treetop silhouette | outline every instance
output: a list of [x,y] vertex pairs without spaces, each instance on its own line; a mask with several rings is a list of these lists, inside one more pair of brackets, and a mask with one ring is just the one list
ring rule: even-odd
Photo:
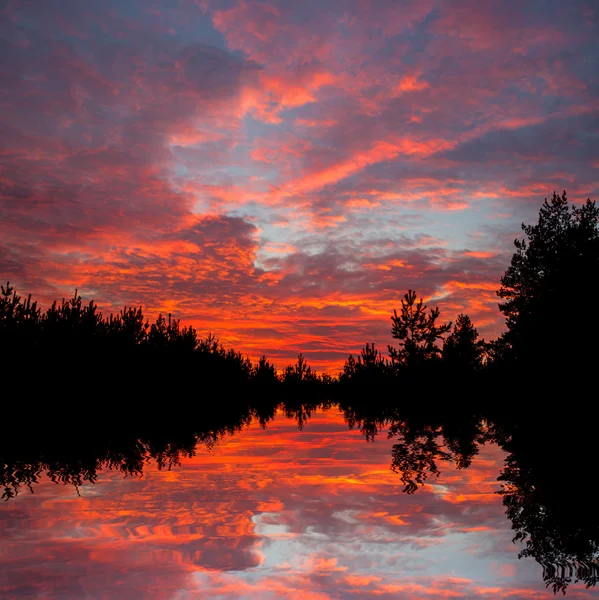
[[481,369],[486,346],[484,341],[479,339],[479,335],[469,316],[465,314],[459,314],[451,334],[445,339],[443,347],[442,356],[445,366],[451,369],[466,370],[472,370]]
[[417,300],[417,295],[415,291],[409,290],[401,301],[401,307],[399,315],[394,309],[392,319],[392,337],[399,342],[399,348],[388,347],[392,364],[401,367],[419,367],[440,358],[441,352],[437,342],[451,329],[451,322],[446,324],[436,324],[440,314],[440,310],[436,307],[426,312],[427,308],[422,299]]
[[565,192],[560,196],[554,193],[550,201],[545,200],[539,212],[538,222],[533,225],[522,225],[526,239],[515,239],[516,250],[512,257],[510,265],[501,279],[501,287],[496,294],[504,301],[499,304],[500,311],[505,315],[507,331],[503,336],[507,352],[504,357],[516,366],[534,369],[549,369],[567,363],[569,369],[587,366],[597,357],[596,340],[599,330],[599,320],[580,303],[591,303],[598,289],[599,263],[599,208],[589,199],[579,207],[569,205]]

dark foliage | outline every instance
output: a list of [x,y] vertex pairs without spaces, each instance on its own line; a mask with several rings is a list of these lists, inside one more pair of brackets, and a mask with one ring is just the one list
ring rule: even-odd
[[420,368],[438,360],[441,354],[438,342],[451,329],[451,323],[445,324],[436,324],[440,314],[439,308],[430,309],[429,313],[426,312],[427,306],[423,304],[423,299],[417,300],[417,293],[410,289],[402,301],[399,315],[395,309],[392,318],[392,337],[399,342],[399,348],[389,347],[389,353],[392,364],[398,368]]
[[152,324],[144,316],[141,307],[125,307],[116,315],[103,316],[93,301],[85,305],[76,292],[72,299],[54,303],[44,313],[29,296],[24,301],[8,283],[0,289],[0,369],[8,374],[27,366],[28,372],[38,374],[35,380],[19,382],[29,394],[34,394],[37,384],[44,386],[46,393],[65,379],[90,388],[90,394],[111,393],[124,397],[132,395],[139,397],[149,392],[154,397],[161,391],[174,394],[192,386],[193,378],[228,389],[250,386],[255,391],[264,386],[268,391],[284,383],[287,388],[306,383],[321,387],[330,382],[328,376],[315,373],[300,353],[297,365],[286,367],[282,378],[264,355],[255,365],[247,356],[232,349],[227,349],[211,334],[201,339],[193,327],[182,327],[179,320],[160,314]]
[[344,365],[343,370],[339,377],[341,384],[350,384],[354,386],[376,384],[380,385],[388,382],[393,373],[390,361],[381,355],[374,344],[367,343],[356,359],[350,354]]
[[498,306],[506,317],[507,331],[504,336],[506,344],[504,358],[516,368],[555,373],[554,369],[580,373],[592,366],[597,356],[596,341],[599,330],[599,322],[587,308],[592,305],[599,281],[599,208],[588,199],[581,207],[569,206],[565,191],[561,197],[554,193],[550,201],[545,200],[540,210],[537,225],[521,225],[527,239],[515,240],[516,251],[502,279],[498,295],[504,301]]
[[444,366],[450,370],[457,370],[461,372],[468,372],[482,368],[485,351],[485,345],[484,341],[479,339],[479,335],[477,330],[472,323],[468,315],[460,314],[457,318],[452,332],[445,340],[442,355]]

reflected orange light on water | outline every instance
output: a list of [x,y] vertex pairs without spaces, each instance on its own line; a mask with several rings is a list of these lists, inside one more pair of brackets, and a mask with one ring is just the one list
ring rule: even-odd
[[[0,508],[0,596],[4,598],[145,598],[168,599],[197,598],[402,598],[411,599],[450,598],[554,598],[542,583],[539,566],[533,561],[519,561],[497,489],[497,478],[504,454],[495,446],[485,446],[470,468],[459,470],[448,464],[413,495],[404,494],[400,476],[390,470],[392,441],[383,432],[372,442],[366,442],[358,431],[350,431],[337,409],[314,415],[300,432],[296,423],[280,415],[264,430],[256,423],[237,435],[223,439],[213,448],[199,447],[197,453],[168,472],[149,464],[142,478],[125,478],[115,472],[103,472],[95,485],[82,486],[79,497],[74,488],[43,481],[31,494],[23,493]],[[592,593],[574,585],[568,592],[569,598],[591,598]]]

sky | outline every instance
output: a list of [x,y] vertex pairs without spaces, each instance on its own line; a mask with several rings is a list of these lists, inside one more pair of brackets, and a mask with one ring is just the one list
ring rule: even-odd
[[390,315],[407,289],[414,289],[448,321],[466,311],[487,340],[496,337],[504,326],[495,294],[523,222],[533,222],[544,198],[565,189],[573,202],[597,198],[599,187],[599,7],[594,0],[305,0],[301,2],[237,0],[60,0],[5,0],[0,6],[0,277],[47,305],[78,290],[85,300],[95,299],[105,314],[128,305],[142,305],[149,316],[167,312],[255,358],[265,352],[281,369],[301,350],[317,370],[337,371],[347,355],[371,341],[384,348],[390,340]]
[[[79,497],[73,487],[45,479],[2,505],[0,516],[0,595],[9,598],[107,598],[167,600],[210,598],[221,600],[245,599],[318,600],[354,598],[388,600],[424,600],[444,598],[458,600],[554,600],[557,596],[543,584],[541,566],[532,559],[517,559],[522,546],[512,543],[513,532],[504,512],[497,479],[505,456],[495,445],[484,446],[469,468],[460,470],[450,463],[439,464],[441,476],[429,479],[414,495],[403,494],[400,475],[390,470],[392,443],[384,431],[370,443],[356,430],[350,431],[337,409],[313,415],[300,433],[296,423],[280,415],[264,430],[256,423],[242,432],[221,440],[211,451],[201,445],[195,457],[185,459],[170,471],[148,464],[142,477],[126,477],[117,472],[101,471],[96,484],[83,484]],[[568,587],[567,599],[584,600],[597,597],[580,583]]]

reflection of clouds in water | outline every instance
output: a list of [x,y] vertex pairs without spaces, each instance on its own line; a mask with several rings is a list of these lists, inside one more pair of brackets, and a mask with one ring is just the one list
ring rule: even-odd
[[[349,431],[337,411],[315,415],[302,432],[280,416],[264,431],[255,425],[233,437],[223,439],[210,453],[200,446],[197,456],[168,471],[147,470],[142,478],[125,478],[115,472],[101,472],[97,486],[84,485],[79,498],[73,489],[43,481],[32,494],[22,494],[0,508],[3,533],[0,573],[3,596],[62,598],[66,597],[173,598],[336,598],[355,597],[398,598],[527,598],[553,598],[552,593],[544,589],[537,563],[517,560],[509,524],[504,515],[496,479],[504,455],[494,446],[486,446],[469,469],[457,470],[450,464],[443,467],[441,476],[412,495],[402,494],[398,476],[389,469],[392,440],[379,439],[367,444],[356,431]],[[573,599],[592,596],[575,585],[568,593]]]

